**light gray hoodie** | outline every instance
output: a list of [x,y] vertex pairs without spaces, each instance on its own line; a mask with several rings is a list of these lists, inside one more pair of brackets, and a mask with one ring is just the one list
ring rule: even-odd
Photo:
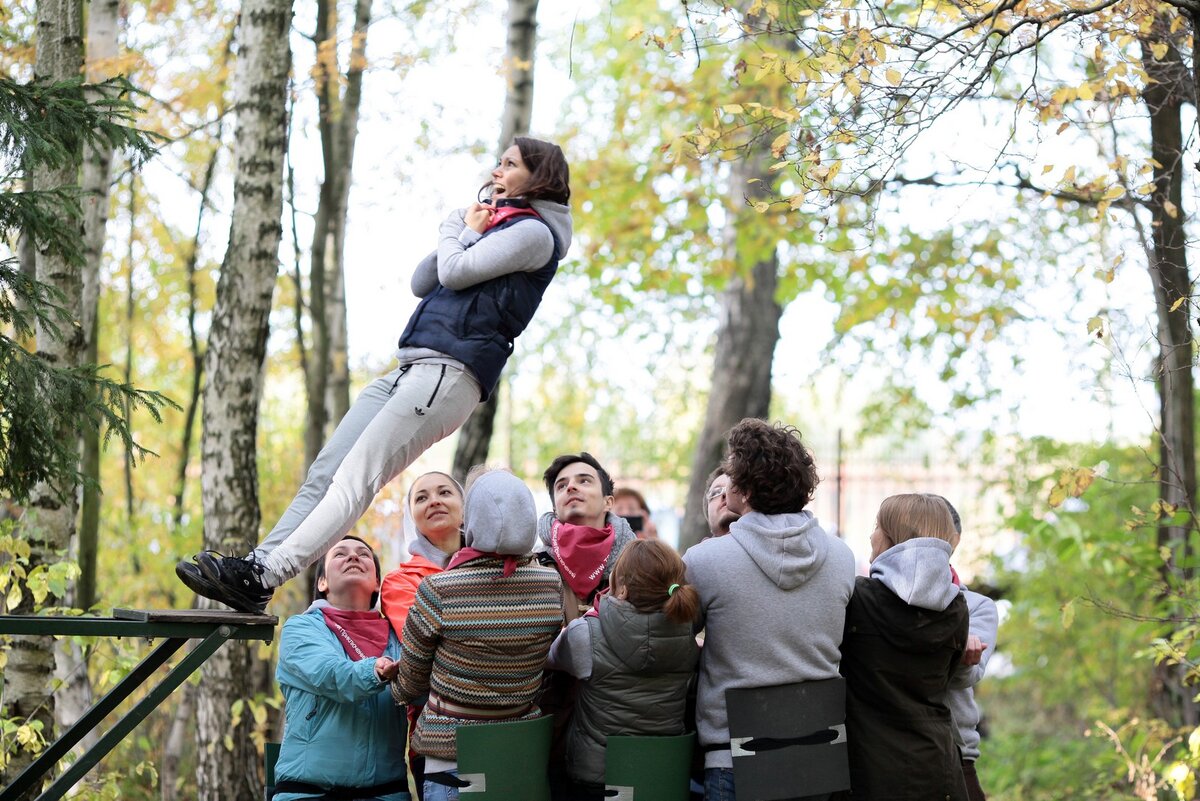
[[[846,607],[853,591],[855,575],[854,556],[846,544],[822,530],[808,511],[774,516],[751,511],[731,525],[729,536],[709,539],[689,549],[684,557],[688,580],[700,594],[705,640],[701,653],[697,707],[697,725],[701,745],[728,743],[729,738],[725,691],[732,687],[763,687],[838,677]],[[731,768],[733,762],[729,749],[706,753],[705,768]]]
[[411,278],[411,290],[418,297],[424,297],[435,289],[439,283],[449,289],[458,290],[504,275],[517,272],[535,272],[547,265],[553,255],[562,260],[571,244],[573,233],[570,211],[567,206],[546,200],[533,200],[530,205],[538,213],[545,225],[532,218],[522,218],[505,230],[503,236],[484,236],[466,225],[464,218],[465,208],[452,211],[439,227],[439,246],[419,263]]
[[[482,282],[515,272],[535,272],[546,266],[553,254],[561,261],[571,244],[573,231],[569,206],[545,200],[533,200],[530,205],[540,216],[545,225],[532,218],[521,218],[499,235],[486,237],[465,224],[465,209],[452,210],[439,227],[438,248],[419,262],[410,279],[411,290],[416,297],[424,298],[441,285],[453,290],[461,290]],[[394,354],[403,363],[424,362],[449,365],[463,371],[466,365],[444,353],[424,347],[401,347]]]
[[949,559],[953,549],[949,542],[931,537],[920,537],[905,541],[888,549],[873,560],[870,569],[870,577],[879,580],[890,590],[908,605],[935,611],[944,611],[960,592],[959,586],[953,583]]
[[973,666],[961,665],[951,678],[950,686],[943,700],[953,715],[955,726],[955,738],[964,760],[975,761],[980,757],[978,725],[981,715],[974,698],[973,688],[985,675],[987,664],[994,651],[998,633],[998,611],[995,603],[988,597],[970,590],[964,584],[961,588],[969,610],[969,633],[976,636],[987,645],[978,664]]

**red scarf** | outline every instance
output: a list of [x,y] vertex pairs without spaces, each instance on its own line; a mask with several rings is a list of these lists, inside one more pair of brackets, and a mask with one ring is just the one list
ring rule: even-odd
[[953,584],[960,587],[963,585],[958,575],[953,566],[950,566],[951,578]]
[[499,208],[494,211],[489,222],[485,228],[485,232],[498,225],[508,220],[519,217],[526,216],[532,216],[540,219],[540,215],[533,209],[528,207],[507,206],[507,205]]
[[465,547],[457,551],[455,555],[451,558],[446,568],[448,570],[469,561],[482,557],[489,557],[504,560],[503,577],[508,577],[514,572],[521,557],[481,551],[473,548]]
[[613,526],[609,524],[602,529],[566,523],[553,519],[550,531],[551,553],[564,580],[581,600],[586,600],[602,581],[605,566],[610,555],[615,537]]
[[353,661],[382,656],[387,646],[390,628],[389,622],[376,611],[355,611],[339,609],[327,606],[321,608],[325,623],[335,635],[348,656]]

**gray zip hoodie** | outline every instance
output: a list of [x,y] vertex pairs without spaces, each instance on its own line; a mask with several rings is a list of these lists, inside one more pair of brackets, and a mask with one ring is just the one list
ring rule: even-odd
[[[823,531],[811,513],[805,512],[775,515],[750,512],[731,525],[729,536],[709,539],[689,549],[684,557],[688,580],[700,594],[705,640],[701,653],[697,706],[697,726],[701,745],[728,744],[729,738],[725,691],[732,687],[763,687],[837,677],[846,607],[853,591],[855,571],[853,554],[845,543]],[[731,752],[726,749],[706,753],[705,768],[732,768]]]
[[[572,220],[568,206],[544,200],[533,200],[530,205],[540,215],[545,225],[532,218],[521,219],[503,232],[505,236],[484,236],[464,224],[465,208],[452,211],[440,226],[438,248],[419,263],[411,278],[411,290],[418,297],[424,297],[434,290],[439,283],[449,289],[458,290],[513,272],[535,272],[545,266],[555,254],[561,261],[569,248],[573,235]],[[552,229],[558,240],[557,253],[554,239],[548,229]]]

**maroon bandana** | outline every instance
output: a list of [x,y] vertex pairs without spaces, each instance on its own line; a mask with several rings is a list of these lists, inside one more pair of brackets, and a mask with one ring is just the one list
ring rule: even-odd
[[320,608],[326,624],[335,635],[345,651],[352,661],[382,656],[388,642],[390,625],[387,619],[383,617],[376,611],[351,611],[328,606]]
[[551,524],[551,554],[564,580],[581,600],[586,600],[602,581],[605,566],[610,555],[615,537],[611,523],[602,529],[566,523],[554,519]]
[[492,552],[485,552],[473,548],[465,547],[457,551],[447,565],[446,570],[451,569],[466,562],[482,557],[489,557],[504,560],[503,575],[505,577],[512,575],[517,566],[520,557],[509,555],[504,555]]

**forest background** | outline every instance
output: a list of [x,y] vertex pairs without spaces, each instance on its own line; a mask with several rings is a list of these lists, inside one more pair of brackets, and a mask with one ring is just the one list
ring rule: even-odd
[[[50,475],[30,490],[8,460],[0,581],[7,611],[187,606],[195,601],[172,576],[173,563],[203,547],[245,549],[287,504],[308,462],[358,386],[388,368],[395,338],[414,305],[407,279],[447,210],[469,203],[501,146],[522,129],[561,143],[571,163],[576,243],[506,371],[498,401],[387,488],[358,527],[397,563],[402,493],[419,470],[507,463],[533,485],[553,454],[586,448],[650,498],[660,527],[683,548],[703,535],[697,500],[727,428],[747,414],[799,425],[825,475],[814,506],[861,553],[880,499],[899,490],[935,490],[958,502],[967,525],[959,566],[1006,608],[995,662],[977,693],[989,724],[979,771],[996,799],[1195,798],[1200,752],[1196,691],[1194,345],[1191,329],[1196,181],[1197,6],[1192,2],[744,2],[720,4],[611,0],[602,3],[350,2],[9,2],[0,9],[5,116],[36,75],[69,79],[87,65],[90,102],[121,96],[139,109],[123,122],[154,134],[152,157],[115,134],[84,142],[6,115],[4,198],[78,183],[83,194],[52,197],[78,255],[56,263],[32,217],[0,220],[19,274],[59,286],[72,337],[21,328],[21,280],[5,272],[4,336],[30,352],[71,344],[53,363],[101,363],[112,382],[163,393],[175,407],[125,389],[108,397],[131,436],[100,448],[91,420],[56,434],[92,484],[56,494]],[[258,798],[262,742],[278,738],[279,698],[271,680],[271,648],[230,646],[104,761],[84,797]],[[9,777],[89,698],[111,686],[137,661],[140,644],[76,640],[7,647],[0,736]],[[68,144],[57,178],[39,173],[37,136]],[[304,608],[306,587],[294,581],[270,608],[282,617]],[[23,433],[7,394],[0,429],[10,447]],[[20,390],[14,361],[3,362],[0,385]]]

